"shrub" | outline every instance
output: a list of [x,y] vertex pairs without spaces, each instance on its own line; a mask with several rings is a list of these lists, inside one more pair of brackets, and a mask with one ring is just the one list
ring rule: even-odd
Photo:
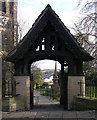
[[75,100],[73,104],[73,109],[76,110],[97,110],[97,98],[91,98],[91,99],[87,97],[81,97],[77,96],[76,98],[75,96]]

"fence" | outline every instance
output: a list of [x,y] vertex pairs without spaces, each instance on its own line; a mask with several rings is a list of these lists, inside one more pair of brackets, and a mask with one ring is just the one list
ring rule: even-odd
[[93,79],[95,80],[89,80],[91,81],[87,80],[86,83],[86,91],[85,89],[86,93],[86,96],[92,98],[97,98],[97,79]]

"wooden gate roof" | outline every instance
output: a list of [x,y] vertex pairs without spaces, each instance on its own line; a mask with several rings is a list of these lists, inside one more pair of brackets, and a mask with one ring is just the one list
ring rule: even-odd
[[43,30],[46,25],[47,25],[49,21],[51,24],[60,36],[62,40],[63,39],[64,40],[64,44],[67,45],[68,48],[71,52],[75,59],[80,59],[82,61],[89,61],[93,60],[93,57],[88,54],[79,44],[75,38],[70,32],[70,31],[64,24],[59,17],[51,7],[48,3],[48,5],[46,7],[41,13],[38,17],[35,22],[32,26],[30,30],[28,32],[18,44],[15,49],[12,50],[5,58],[6,61],[9,61],[14,62],[20,60],[18,59],[23,59],[23,58],[27,53],[29,49],[35,41],[39,35]]

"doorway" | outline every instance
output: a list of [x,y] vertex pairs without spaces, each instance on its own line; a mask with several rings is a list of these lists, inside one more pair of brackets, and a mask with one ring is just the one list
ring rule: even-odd
[[[61,64],[57,61],[46,59],[42,60],[40,60],[32,63],[30,69],[31,67],[30,73],[31,71],[31,93],[30,98],[31,96],[30,100],[32,101],[31,104],[31,108],[44,108],[44,105],[46,109],[47,108],[51,109],[55,107],[58,109],[60,109],[60,90],[61,68]],[[55,76],[57,81],[57,84],[55,84],[55,83]],[[67,68],[64,69],[67,71]]]

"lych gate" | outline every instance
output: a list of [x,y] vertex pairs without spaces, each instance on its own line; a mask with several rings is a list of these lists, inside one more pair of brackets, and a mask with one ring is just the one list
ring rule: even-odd
[[[85,78],[83,73],[83,69],[82,67],[83,61],[89,61],[93,59],[90,55],[83,50],[74,37],[62,22],[58,16],[52,9],[50,5],[46,5],[48,6],[44,9],[35,22],[32,27],[24,37],[19,43],[16,48],[11,51],[4,60],[14,63],[15,67],[14,79],[16,82],[16,94],[19,94],[18,99],[25,99],[24,103],[24,107],[25,105],[27,109],[33,108],[33,84],[30,78],[30,67],[32,63],[39,60],[48,59],[58,61],[61,65],[61,72],[60,91],[60,104],[62,104],[66,109],[70,109],[72,108],[72,104],[74,100],[74,97],[80,94],[79,84],[77,83],[82,82],[83,82],[81,92],[82,95],[85,95]],[[64,72],[64,68],[65,64],[67,66],[68,64],[68,76],[66,79]]]

